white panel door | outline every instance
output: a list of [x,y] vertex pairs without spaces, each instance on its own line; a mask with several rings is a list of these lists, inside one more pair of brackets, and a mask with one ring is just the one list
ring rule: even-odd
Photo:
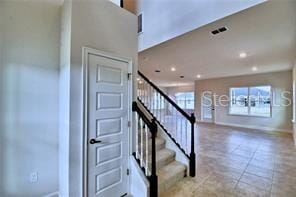
[[214,111],[215,109],[213,97],[213,93],[210,91],[205,91],[202,93],[202,97],[201,102],[202,106],[201,111],[202,109],[202,121],[209,122],[214,122]]
[[118,197],[127,193],[128,183],[127,175],[128,151],[128,105],[130,105],[128,98],[128,81],[127,77],[129,64],[126,62],[94,54],[88,54],[87,60],[88,64],[88,120],[88,180],[88,197]]

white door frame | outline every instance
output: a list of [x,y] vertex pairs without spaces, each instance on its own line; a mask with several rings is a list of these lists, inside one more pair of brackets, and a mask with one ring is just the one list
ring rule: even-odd
[[[128,167],[130,170],[130,162],[129,157],[132,153],[132,144],[131,146],[132,138],[132,112],[133,90],[133,81],[132,77],[133,65],[132,59],[126,58],[121,57],[116,55],[99,50],[87,47],[82,47],[82,59],[83,77],[82,75],[83,83],[83,102],[82,100],[83,106],[83,121],[82,119],[83,125],[83,161],[82,165],[83,173],[82,171],[83,183],[83,197],[87,197],[88,193],[88,167],[87,163],[88,159],[88,123],[87,125],[88,116],[87,112],[88,106],[88,54],[92,54],[112,59],[122,61],[128,63],[128,73],[131,74],[130,78],[128,81],[128,121],[130,121],[131,125],[128,129],[128,136],[129,134],[128,141]],[[129,194],[130,192],[130,177],[129,175],[127,185]]]
[[[216,115],[216,111],[215,113],[216,109],[216,102],[214,96],[214,92],[210,90],[203,90],[201,96],[201,121],[204,122],[214,123],[215,125]],[[204,92],[208,92],[211,93],[212,106],[211,109],[212,117],[212,121],[206,121],[203,116],[203,98]],[[214,111],[213,109],[214,107]]]

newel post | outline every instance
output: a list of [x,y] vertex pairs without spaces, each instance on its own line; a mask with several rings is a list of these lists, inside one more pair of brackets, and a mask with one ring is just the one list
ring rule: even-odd
[[152,161],[151,164],[152,164],[151,168],[150,185],[150,197],[157,197],[158,195],[158,178],[156,174],[156,144],[155,140],[157,133],[157,129],[158,129],[155,117],[152,121],[151,134],[152,132],[151,140],[152,138],[152,158],[151,156]]
[[191,129],[191,145],[190,160],[189,173],[191,177],[195,177],[196,171],[196,158],[195,149],[194,151],[195,147],[194,148],[195,144],[194,141],[195,139],[194,134],[194,130],[196,119],[194,113],[192,113],[190,117]]

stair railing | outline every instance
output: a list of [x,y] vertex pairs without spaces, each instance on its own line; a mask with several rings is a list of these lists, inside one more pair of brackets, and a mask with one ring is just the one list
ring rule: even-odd
[[177,105],[172,99],[153,83],[143,74],[138,70],[139,79],[138,77],[138,88],[137,93],[138,99],[143,105],[150,114],[150,115],[154,117],[158,123],[178,147],[189,159],[189,175],[194,178],[195,175],[195,159],[196,157],[194,147],[194,127],[196,120],[194,114],[190,114],[190,115]]
[[150,120],[141,110],[138,106],[137,102],[133,102],[132,109],[135,114],[136,124],[136,131],[135,136],[136,146],[135,151],[133,154],[139,165],[149,181],[150,185],[150,197],[158,197],[158,178],[156,172],[156,140],[155,142],[158,127],[155,119]]

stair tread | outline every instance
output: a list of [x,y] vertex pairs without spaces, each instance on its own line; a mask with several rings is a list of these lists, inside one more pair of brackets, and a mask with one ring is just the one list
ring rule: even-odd
[[[158,145],[160,145],[165,144],[165,140],[159,137],[155,138],[156,147]],[[152,140],[153,139],[149,139],[149,144]]]
[[175,157],[175,153],[176,155],[175,151],[165,148],[162,149],[157,151],[156,154],[156,161],[167,159],[173,157]]
[[[176,155],[175,151],[165,148],[163,148],[156,151],[156,162],[158,162],[164,160],[170,159],[173,160],[175,159],[175,153]],[[148,162],[151,163],[151,153],[150,151],[149,158],[150,158]],[[144,161],[146,156],[144,152]]]
[[[164,148],[165,146],[165,140],[163,138],[157,137],[156,139],[155,137],[156,150],[159,150]],[[148,142],[149,146],[149,150],[151,151],[152,141],[151,143],[152,139],[150,138]],[[144,150],[146,149],[146,145],[144,143]],[[140,145],[140,139],[139,141],[139,147]]]

